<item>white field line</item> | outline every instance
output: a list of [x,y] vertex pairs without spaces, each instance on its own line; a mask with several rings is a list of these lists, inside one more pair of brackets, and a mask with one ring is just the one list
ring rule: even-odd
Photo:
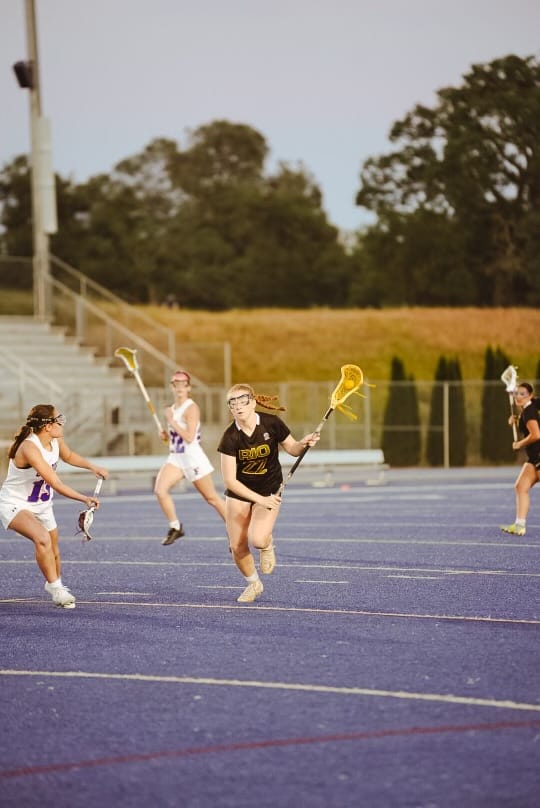
[[94,672],[66,671],[13,670],[5,669],[0,671],[0,676],[20,676],[107,680],[131,682],[145,682],[155,684],[172,684],[206,686],[254,688],[282,691],[294,691],[352,696],[361,696],[379,698],[392,698],[485,707],[492,708],[540,712],[540,704],[516,702],[511,700],[504,700],[477,698],[448,694],[408,692],[356,687],[343,687],[312,684],[249,680],[221,679],[202,677],[185,677],[136,674],[101,673]]

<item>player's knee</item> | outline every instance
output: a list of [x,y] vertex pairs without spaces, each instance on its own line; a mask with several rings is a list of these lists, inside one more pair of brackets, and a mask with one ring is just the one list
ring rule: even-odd
[[[44,530],[43,532],[40,531],[34,538],[34,543],[37,549],[41,551],[49,551],[52,547],[52,542],[50,536],[48,532]],[[57,555],[58,551],[54,554]]]
[[229,544],[232,552],[235,558],[239,558],[242,559],[250,554],[249,547],[246,539],[242,537],[229,540]]
[[154,487],[154,493],[159,500],[163,499],[167,494],[167,489],[163,486],[158,483],[157,481]]

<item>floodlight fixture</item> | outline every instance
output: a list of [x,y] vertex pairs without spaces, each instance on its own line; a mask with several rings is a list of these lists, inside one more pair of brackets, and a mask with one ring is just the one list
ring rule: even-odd
[[30,61],[18,61],[13,65],[13,69],[20,87],[26,89],[33,89],[34,87],[32,65]]

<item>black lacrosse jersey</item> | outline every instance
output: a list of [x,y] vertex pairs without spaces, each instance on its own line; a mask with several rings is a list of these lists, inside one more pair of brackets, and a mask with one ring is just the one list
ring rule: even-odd
[[[520,416],[520,430],[524,436],[529,436],[529,431],[526,425],[528,421],[536,420],[540,425],[540,398],[533,399],[524,407]],[[533,463],[537,468],[540,461],[540,441],[536,441],[524,447],[529,461]]]
[[[282,469],[279,460],[279,444],[289,436],[290,430],[278,416],[270,414],[257,412],[258,423],[250,437],[233,422],[226,430],[216,451],[236,458],[236,474],[237,480],[245,485],[253,491],[263,496],[267,496],[277,492],[283,479]],[[227,489],[224,494],[233,498],[240,499],[242,498]]]

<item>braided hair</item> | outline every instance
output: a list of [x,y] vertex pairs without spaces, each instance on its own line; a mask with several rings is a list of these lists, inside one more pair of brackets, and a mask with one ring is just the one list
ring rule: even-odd
[[270,402],[279,402],[279,396],[275,395],[260,394],[256,393],[250,385],[246,384],[235,384],[229,390],[228,395],[242,391],[248,392],[251,397],[256,401],[257,405],[265,409],[276,411],[286,411],[286,408],[277,403],[275,405]]
[[30,434],[40,432],[48,423],[52,423],[54,419],[54,405],[48,404],[40,404],[34,406],[30,411],[27,417],[26,423],[21,427],[19,431],[14,437],[14,441],[8,452],[8,458],[13,459],[20,445]]

